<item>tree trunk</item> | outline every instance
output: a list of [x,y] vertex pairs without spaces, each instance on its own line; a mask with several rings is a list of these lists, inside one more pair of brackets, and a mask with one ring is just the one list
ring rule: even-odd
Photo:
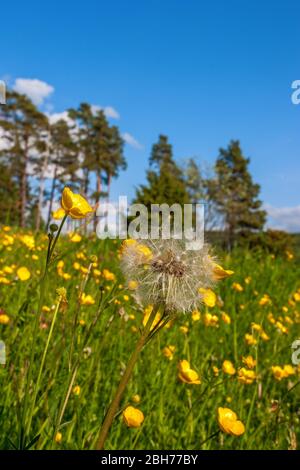
[[[111,180],[111,176],[109,172],[107,175],[107,195],[106,200],[107,204],[108,204],[110,200],[110,196]],[[106,212],[106,225],[108,225],[108,209]]]
[[51,190],[50,197],[49,209],[48,213],[47,226],[47,232],[48,230],[51,219],[51,215],[52,211],[53,203],[55,192],[56,187],[57,169],[57,165],[55,165],[54,170],[54,174],[53,174]]
[[26,221],[26,217],[27,195],[27,174],[28,152],[28,138],[27,136],[25,140],[24,159],[24,164],[21,175],[20,196],[21,203],[20,214],[20,222],[21,228],[25,228]]
[[37,209],[36,222],[36,231],[40,230],[41,215],[44,197],[45,177],[46,171],[47,171],[49,155],[49,149],[47,145],[47,147],[46,154],[44,160],[40,179],[39,192],[38,205]]
[[99,171],[97,171],[96,182],[96,196],[95,200],[96,204],[96,209],[94,215],[94,231],[96,231],[97,222],[96,213],[98,208],[100,204],[101,192],[101,172]]

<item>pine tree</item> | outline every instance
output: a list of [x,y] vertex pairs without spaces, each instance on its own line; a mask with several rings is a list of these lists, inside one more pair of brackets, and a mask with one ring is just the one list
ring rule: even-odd
[[176,203],[182,205],[190,202],[189,196],[186,187],[182,170],[177,165],[173,157],[172,147],[168,142],[168,138],[161,134],[157,143],[153,145],[149,161],[151,167],[147,172],[147,184],[141,186],[137,189],[134,203],[144,204],[147,208],[150,216],[151,204],[167,204],[171,206]]
[[89,191],[89,185],[91,166],[93,163],[93,153],[94,117],[92,106],[87,103],[81,103],[78,109],[70,109],[68,113],[70,118],[76,123],[77,127],[76,143],[77,143],[79,157],[81,161],[81,168],[83,173],[82,184],[82,192],[87,198]]
[[10,91],[7,94],[6,106],[1,107],[0,124],[4,132],[7,145],[1,152],[2,161],[8,168],[18,188],[19,194],[19,204],[17,208],[20,226],[25,228],[26,220],[26,213],[29,208],[29,198],[30,194],[29,177],[29,168],[31,157],[34,152],[39,152],[39,148],[42,139],[41,135],[47,126],[47,119],[45,115],[39,111],[27,96]]
[[0,223],[5,224],[15,224],[19,222],[19,218],[18,214],[15,209],[17,205],[18,201],[18,189],[8,166],[0,162]]
[[226,149],[221,148],[215,167],[215,178],[209,182],[209,194],[216,204],[219,213],[223,216],[228,239],[228,244],[231,248],[238,235],[247,235],[248,232],[262,230],[266,219],[266,212],[261,209],[262,203],[258,198],[260,190],[260,185],[254,184],[248,167],[251,159],[245,157],[242,152],[239,141],[232,140]]
[[186,165],[184,169],[185,178],[187,190],[192,204],[196,204],[205,199],[205,182],[202,176],[199,166],[194,158],[189,158]]
[[77,144],[72,135],[72,130],[73,130],[65,120],[61,119],[50,126],[50,170],[52,171],[50,192],[48,196],[49,206],[47,222],[47,226],[48,228],[51,218],[52,210],[56,192],[57,189],[63,189],[58,186],[64,186],[68,181],[68,185],[77,191],[80,181],[78,173],[80,166],[78,151],[79,152]]

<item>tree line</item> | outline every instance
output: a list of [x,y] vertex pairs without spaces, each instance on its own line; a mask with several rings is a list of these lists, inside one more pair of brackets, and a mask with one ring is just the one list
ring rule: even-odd
[[[0,159],[0,222],[14,224],[24,228],[28,226],[37,230],[49,224],[54,203],[66,183],[97,204],[109,198],[111,182],[127,165],[124,153],[124,142],[117,126],[110,124],[102,109],[94,109],[89,103],[81,103],[77,109],[68,109],[68,118],[52,122],[50,118],[36,107],[28,97],[13,91],[8,91],[6,105],[0,107],[0,130],[1,134]],[[181,204],[188,203],[205,202],[206,226],[210,229],[225,230],[228,244],[232,245],[237,236],[241,236],[262,231],[266,220],[266,215],[259,197],[260,187],[253,180],[249,170],[250,159],[245,157],[238,140],[232,140],[226,148],[221,148],[210,174],[206,174],[196,158],[190,158],[181,165],[174,159],[172,147],[166,135],[160,135],[157,142],[153,145],[149,160],[149,167],[146,177],[146,183],[137,188],[135,202],[143,203],[148,207],[153,203]],[[42,208],[48,204],[48,217],[42,219]]]
[[[68,110],[68,118],[52,123],[48,116],[39,110],[28,97],[11,90],[7,94],[6,105],[0,107],[0,127],[2,144],[0,150],[0,221],[13,223],[23,227],[30,226],[39,231],[42,221],[42,208],[48,201],[49,209],[46,223],[49,223],[54,202],[62,187],[67,184],[98,204],[102,197],[109,197],[111,179],[117,177],[120,171],[126,169],[126,162],[123,151],[124,143],[117,126],[110,125],[102,109],[96,110],[88,103],[81,103],[78,108]],[[51,179],[51,189],[46,191],[45,181]]]

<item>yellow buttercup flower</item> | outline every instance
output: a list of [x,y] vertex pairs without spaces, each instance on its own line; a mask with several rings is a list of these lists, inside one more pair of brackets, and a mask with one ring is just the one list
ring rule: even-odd
[[200,320],[201,318],[201,314],[198,310],[194,310],[192,313],[192,320],[195,322]]
[[52,212],[52,215],[53,219],[58,220],[62,219],[65,215],[66,214],[65,210],[61,207],[55,211]]
[[30,271],[25,267],[21,267],[17,270],[17,275],[18,277],[21,281],[25,281],[29,279],[31,276]]
[[267,335],[265,331],[261,331],[260,336],[260,338],[264,341],[269,341],[270,339],[271,338]]
[[261,306],[269,305],[271,302],[270,296],[268,294],[264,294],[262,298],[260,299],[259,304]]
[[293,366],[289,365],[284,365],[283,369],[284,371],[287,375],[288,376],[293,375],[295,374],[295,370]]
[[282,333],[287,334],[288,332],[288,328],[281,323],[283,322],[277,321],[276,321],[275,325]]
[[33,236],[31,235],[22,235],[19,237],[21,241],[26,247],[30,249],[34,249],[35,245],[35,240]]
[[217,264],[215,264],[213,270],[215,280],[221,280],[230,276],[234,274],[234,271],[230,270],[226,270],[221,266]]
[[131,290],[136,290],[138,286],[138,282],[134,280],[130,280],[128,283],[128,289]]
[[14,270],[13,271],[12,267],[8,266],[4,266],[3,271],[5,274],[12,274]]
[[83,293],[82,294],[80,298],[80,304],[83,305],[89,306],[95,304],[95,300],[94,299],[91,295]]
[[127,239],[123,241],[120,249],[121,253],[122,253],[128,248],[136,245],[137,243],[138,242],[134,239]]
[[264,331],[263,330],[261,325],[254,322],[251,322],[251,328],[255,331],[260,332]]
[[81,387],[78,385],[77,385],[73,387],[73,391],[72,391],[74,395],[79,396],[81,392]]
[[82,239],[81,235],[79,233],[73,232],[75,233],[70,233],[69,236],[71,242],[75,243],[79,243]]
[[245,427],[242,421],[238,420],[236,413],[231,410],[232,409],[219,407],[218,410],[218,423],[220,428],[224,433],[229,434],[235,436],[239,436],[245,433]]
[[247,369],[243,367],[242,368],[238,370],[238,381],[243,384],[252,384],[255,379],[256,379],[256,375],[254,371],[252,370]]
[[8,315],[4,313],[0,313],[0,324],[5,325],[7,325],[10,321],[10,319]]
[[51,308],[45,305],[43,306],[42,307],[42,312],[45,313],[49,313],[51,310]]
[[189,330],[188,326],[184,325],[183,325],[179,327],[179,329],[183,334],[187,334],[189,331]]
[[236,373],[236,369],[234,367],[231,361],[227,360],[226,359],[223,363],[222,367],[222,371],[227,374],[230,375],[234,375]]
[[57,432],[55,436],[55,442],[58,444],[60,444],[62,440],[62,434],[61,432]]
[[205,313],[203,317],[203,321],[205,325],[205,326],[209,326],[216,327],[218,324],[219,320],[217,315],[213,315],[210,313]]
[[284,378],[286,378],[296,373],[294,367],[288,364],[289,365],[284,365],[283,367],[279,366],[272,366],[271,370],[272,370],[274,378],[279,381],[280,381]]
[[132,396],[132,401],[137,404],[140,403],[141,399],[140,395],[138,394],[136,394]]
[[200,378],[198,374],[195,370],[191,369],[190,366],[189,362],[186,360],[181,360],[178,365],[179,372],[178,377],[182,382],[189,384],[201,384],[201,382]]
[[229,315],[224,312],[222,312],[221,315],[222,321],[227,324],[231,324],[231,319]]
[[300,292],[296,292],[295,294],[294,292],[293,298],[294,296],[294,300],[297,302],[300,302]]
[[256,366],[257,361],[250,355],[242,358],[242,362],[250,369],[254,369]]
[[294,254],[288,250],[287,249],[285,253],[287,258],[289,261],[290,261],[294,259]]
[[173,356],[175,351],[175,346],[171,345],[164,347],[163,350],[163,355],[170,360],[173,360]]
[[280,381],[287,376],[283,369],[279,366],[272,366],[271,368],[273,375],[276,380]]
[[216,304],[217,298],[215,293],[209,288],[199,288],[198,291],[202,297],[202,299],[205,305],[209,307],[214,307]]
[[63,209],[65,210],[66,214],[70,215],[74,219],[80,219],[85,218],[88,214],[93,212],[92,208],[85,198],[78,194],[73,193],[68,187],[65,187],[62,194],[61,204]]
[[124,421],[128,428],[129,427],[136,428],[140,427],[144,420],[144,415],[141,410],[138,409],[132,406],[128,406],[123,412],[123,417]]
[[107,269],[103,269],[103,270],[102,274],[105,280],[108,281],[115,281],[116,277],[114,273],[113,273]]
[[247,344],[251,346],[252,345],[256,345],[257,343],[257,341],[252,334],[246,333],[245,336],[245,340]]
[[233,291],[234,290],[238,292],[242,292],[244,289],[241,284],[240,284],[236,282],[232,284]]

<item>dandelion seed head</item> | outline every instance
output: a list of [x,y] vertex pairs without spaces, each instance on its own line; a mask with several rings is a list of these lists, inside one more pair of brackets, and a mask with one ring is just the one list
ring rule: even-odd
[[124,240],[122,248],[122,268],[127,279],[136,281],[138,286],[135,292],[138,302],[144,305],[155,305],[162,304],[167,311],[183,313],[195,310],[202,303],[203,297],[198,290],[210,288],[215,284],[214,268],[216,263],[211,253],[209,245],[205,245],[199,250],[186,250],[186,240],[172,239],[166,240],[162,239],[154,240]]

